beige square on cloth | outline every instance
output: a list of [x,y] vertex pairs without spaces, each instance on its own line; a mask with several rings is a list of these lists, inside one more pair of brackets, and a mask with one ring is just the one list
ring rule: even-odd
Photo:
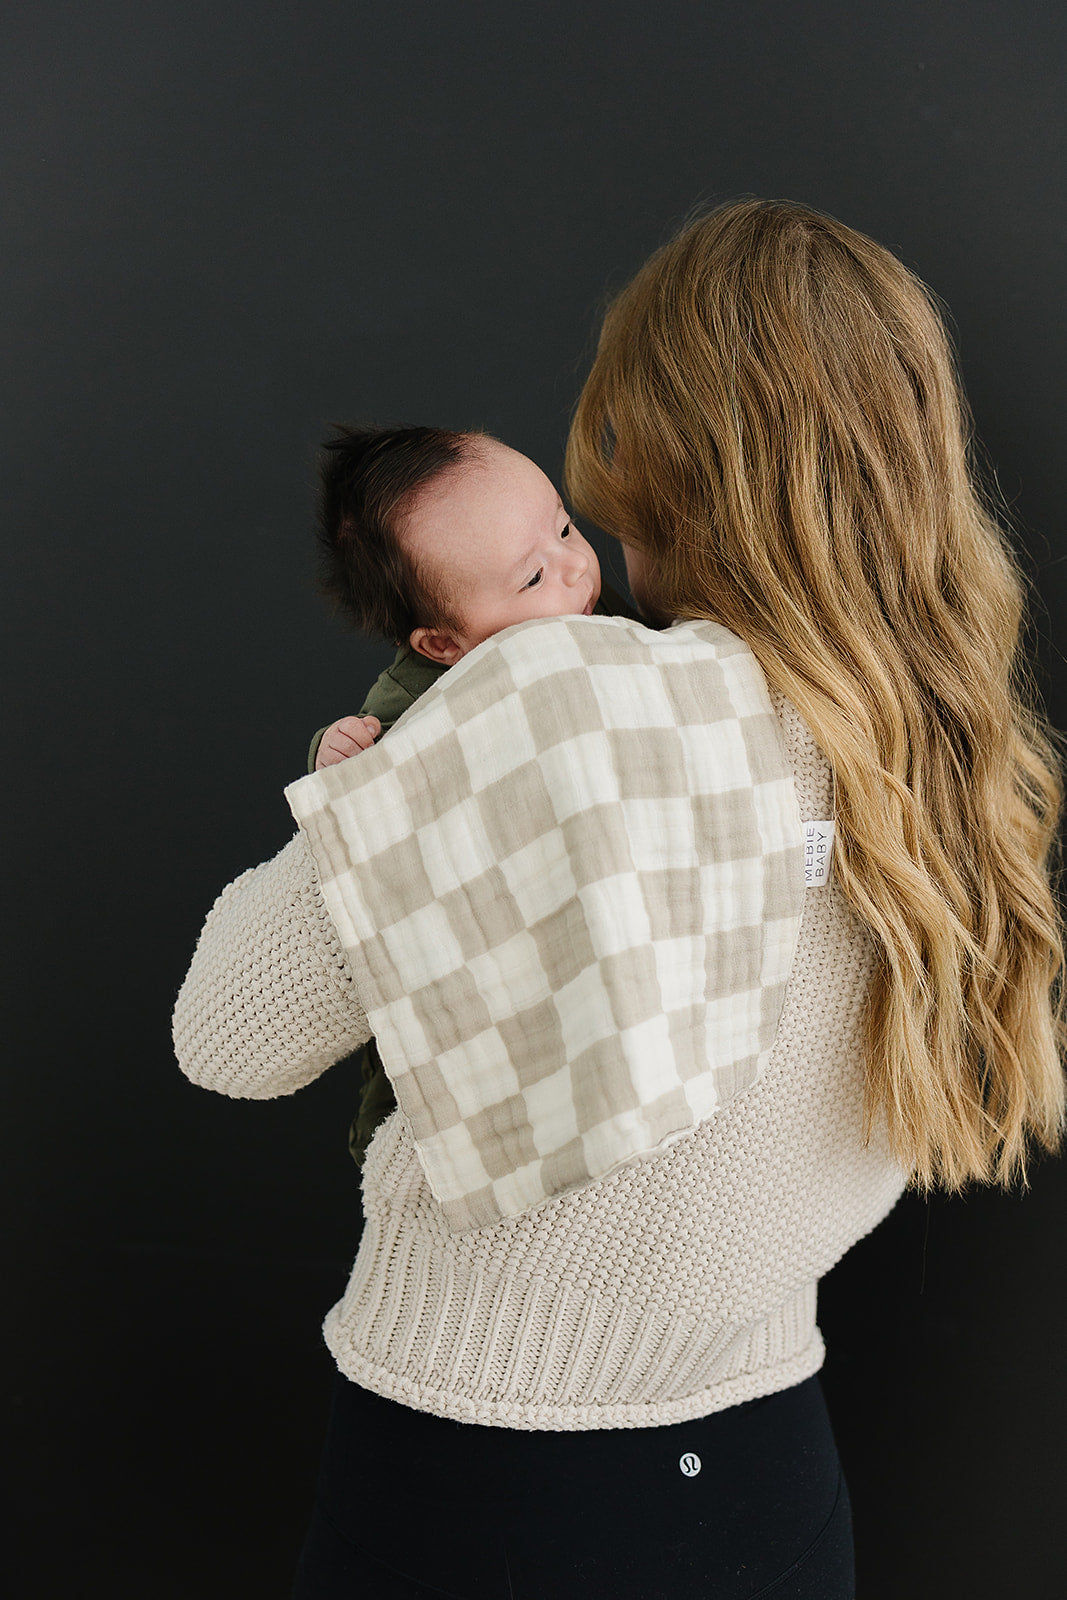
[[793,779],[761,669],[747,645],[717,623],[681,622],[660,633],[626,619],[579,616],[530,620],[484,641],[439,679],[372,749],[292,783],[285,796],[313,851],[325,899],[433,1195],[453,1231],[493,1225],[675,1142],[757,1080],[773,1045],[797,944],[804,896],[803,832]]

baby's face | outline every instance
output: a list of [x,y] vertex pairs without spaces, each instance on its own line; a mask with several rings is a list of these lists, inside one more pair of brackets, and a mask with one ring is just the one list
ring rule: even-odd
[[413,648],[448,665],[503,628],[537,617],[590,614],[600,595],[601,581],[597,555],[572,523],[555,488],[533,461],[494,441],[479,442],[478,455],[421,493],[400,528],[401,543],[421,568],[443,581],[461,625],[458,631],[447,634],[417,628],[410,638]]

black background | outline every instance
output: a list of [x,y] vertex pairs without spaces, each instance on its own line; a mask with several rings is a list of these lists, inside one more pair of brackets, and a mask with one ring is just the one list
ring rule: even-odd
[[[284,1597],[309,1504],[332,1370],[317,1327],[343,1285],[355,1242],[355,1177],[344,1143],[356,1085],[339,1071],[289,1101],[235,1104],[188,1086],[171,1058],[168,1016],[204,913],[225,881],[279,849],[292,830],[281,787],[300,773],[310,731],[353,709],[385,656],[332,623],[314,593],[310,511],[314,448],[330,420],[361,418],[486,426],[558,476],[566,428],[605,299],[698,203],[750,193],[803,199],[878,237],[932,284],[950,305],[976,420],[1035,581],[1038,672],[1055,721],[1063,725],[1064,450],[1064,11],[1032,0],[733,5],[539,4],[60,4],[41,0],[3,27],[4,532],[7,696],[7,1080],[5,1385],[16,1478],[17,1596],[46,1597],[98,1588],[127,1597]],[[824,1282],[819,1317],[830,1351],[823,1378],[852,1491],[862,1600],[1061,1595],[1065,1176],[1061,1162],[1043,1163],[1026,1198],[983,1192],[926,1205],[912,1196]]]

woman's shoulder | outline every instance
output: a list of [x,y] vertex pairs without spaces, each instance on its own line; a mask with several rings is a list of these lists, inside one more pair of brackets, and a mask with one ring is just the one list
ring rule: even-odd
[[580,616],[529,619],[482,642],[435,683],[403,720],[421,715],[429,725],[442,717],[454,730],[467,722],[493,722],[495,737],[506,729],[509,710],[521,702],[525,713],[543,720],[542,704],[550,698],[555,708],[553,723],[557,739],[560,725],[618,730],[695,726],[707,731],[716,724],[743,724],[750,738],[760,737],[757,720],[764,719],[764,738],[771,737],[774,719],[767,683],[758,661],[744,641],[717,622],[703,619],[679,622],[660,630],[624,616]]
[[629,614],[596,614],[528,619],[501,631],[481,643],[450,670],[448,676],[452,682],[500,659],[543,659],[547,661],[597,663],[605,659],[648,656],[652,660],[669,661],[712,656],[723,659],[738,655],[754,658],[748,644],[722,624],[709,619],[682,619],[660,628]]

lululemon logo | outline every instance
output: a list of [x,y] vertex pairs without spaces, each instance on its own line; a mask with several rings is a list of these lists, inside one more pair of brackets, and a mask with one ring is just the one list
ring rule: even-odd
[[681,1472],[688,1477],[695,1477],[701,1471],[701,1462],[699,1456],[694,1453],[690,1452],[681,1456],[679,1463]]

